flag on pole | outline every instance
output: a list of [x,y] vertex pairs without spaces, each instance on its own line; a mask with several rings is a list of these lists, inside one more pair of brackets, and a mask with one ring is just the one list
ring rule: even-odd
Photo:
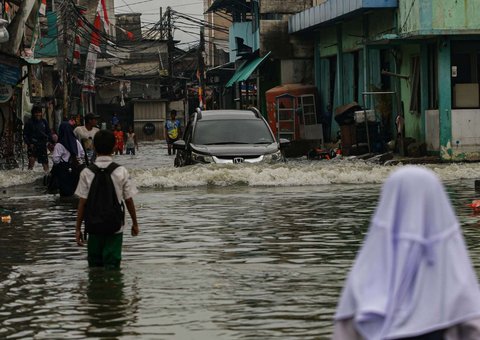
[[81,37],[79,33],[78,32],[79,29],[83,27],[83,23],[84,15],[87,11],[83,9],[79,9],[79,12],[80,16],[77,20],[77,26],[76,30],[77,32],[75,38],[74,46],[73,59],[73,63],[77,65],[78,64],[80,64],[80,59]]
[[75,42],[73,56],[73,63],[75,64],[79,64],[80,62],[80,50],[81,40],[79,35],[76,35],[75,38]]
[[105,2],[105,0],[99,0],[99,3],[98,3],[96,15],[99,16],[100,20],[103,22],[104,30],[107,33],[109,33],[109,24],[110,24],[108,16],[107,8]]
[[40,8],[39,9],[39,13],[44,16],[46,15],[46,10],[47,0],[41,0]]
[[135,38],[133,33],[129,31],[128,31],[123,28],[119,26],[114,26],[117,28],[121,31],[126,35],[128,39],[133,41]]
[[100,52],[100,38],[101,20],[99,14],[97,13],[95,17],[94,24],[94,28],[92,31],[90,45],[93,45],[93,48],[98,52]]
[[95,17],[94,24],[94,28],[91,35],[91,39],[88,50],[85,68],[84,81],[84,85],[82,91],[87,92],[95,92],[95,77],[96,71],[97,53],[101,52],[100,47],[100,34],[102,23],[103,22],[104,31],[107,33],[109,32],[109,24],[108,15],[106,9],[105,0],[99,0]]
[[95,92],[95,79],[96,69],[97,55],[97,51],[94,47],[92,43],[90,43],[85,66],[84,82],[82,92]]

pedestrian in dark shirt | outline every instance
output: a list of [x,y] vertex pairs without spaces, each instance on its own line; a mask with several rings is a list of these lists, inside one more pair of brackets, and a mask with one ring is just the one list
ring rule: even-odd
[[31,119],[25,124],[24,133],[24,141],[27,146],[27,152],[29,161],[28,165],[28,169],[33,169],[35,161],[42,164],[45,174],[48,174],[49,168],[47,152],[47,143],[53,142],[51,131],[47,122],[43,117],[42,108],[39,106],[33,106],[31,111],[32,115]]

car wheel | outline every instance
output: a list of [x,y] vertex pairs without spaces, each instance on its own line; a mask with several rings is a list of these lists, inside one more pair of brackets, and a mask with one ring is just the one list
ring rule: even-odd
[[181,167],[185,165],[185,160],[183,154],[184,153],[179,152],[178,151],[174,160],[174,166],[177,167]]

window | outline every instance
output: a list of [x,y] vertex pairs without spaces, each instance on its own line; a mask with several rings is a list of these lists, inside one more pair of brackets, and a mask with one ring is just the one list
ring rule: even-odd
[[260,119],[226,119],[224,120],[211,120],[199,121],[196,126],[193,141],[194,144],[206,145],[237,144],[269,144],[274,142],[273,138],[266,124]]
[[479,88],[480,76],[479,72],[480,68],[480,41],[456,41],[451,43],[452,56],[451,54],[451,61],[452,96],[453,101],[452,106],[454,108],[476,108],[480,107],[480,94]]

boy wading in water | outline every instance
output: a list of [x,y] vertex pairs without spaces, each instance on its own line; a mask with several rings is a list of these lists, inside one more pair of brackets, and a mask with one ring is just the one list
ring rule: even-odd
[[111,161],[115,145],[115,138],[112,132],[107,130],[101,130],[95,134],[93,142],[97,157],[95,163],[82,171],[75,193],[80,199],[78,206],[76,225],[76,241],[78,245],[83,246],[85,242],[81,232],[82,223],[85,219],[85,228],[88,235],[87,247],[88,251],[88,263],[90,267],[104,267],[110,269],[120,268],[124,224],[123,205],[124,201],[132,221],[131,236],[138,236],[139,230],[133,197],[138,191],[130,179],[126,168]]

